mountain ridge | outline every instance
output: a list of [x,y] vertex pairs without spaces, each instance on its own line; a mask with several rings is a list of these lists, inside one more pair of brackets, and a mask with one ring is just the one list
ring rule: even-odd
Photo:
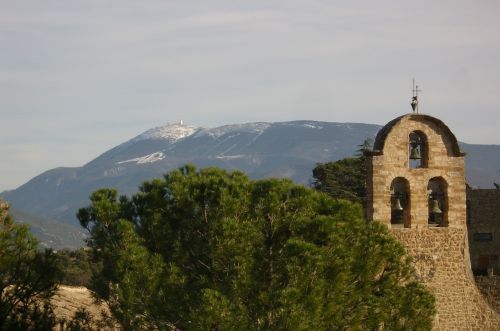
[[[143,181],[158,177],[187,163],[192,163],[199,167],[215,166],[231,170],[242,170],[254,179],[266,177],[286,177],[306,185],[311,181],[312,170],[316,164],[333,161],[354,155],[365,139],[374,138],[381,125],[300,120],[285,122],[255,122],[225,125],[213,128],[206,128],[177,123],[152,128],[112,148],[80,167],[62,167],[51,169],[35,177],[15,190],[0,193],[14,208],[78,227],[75,216],[76,210],[89,204],[88,198],[92,192],[99,188],[110,187],[118,189],[120,194],[130,195],[137,191],[138,187]],[[494,180],[500,183],[500,145],[460,144],[468,154],[467,165],[467,175],[473,186],[491,186]]]

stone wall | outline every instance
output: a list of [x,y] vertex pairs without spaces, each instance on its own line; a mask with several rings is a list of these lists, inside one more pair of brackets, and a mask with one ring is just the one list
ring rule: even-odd
[[495,309],[497,313],[500,313],[500,276],[475,276],[477,286],[490,305]]
[[495,274],[500,275],[500,262],[499,258],[500,252],[500,189],[467,189],[468,214],[467,223],[469,235],[469,242],[472,268],[478,273],[486,275],[490,267]]
[[[427,192],[429,181],[433,178],[441,178],[447,183],[446,196],[446,219],[449,227],[465,228],[466,220],[466,204],[464,164],[464,155],[455,151],[456,140],[454,136],[448,136],[441,126],[439,122],[430,121],[428,116],[410,114],[399,119],[397,123],[392,124],[383,142],[375,141],[375,146],[379,143],[383,149],[375,152],[368,157],[369,178],[368,183],[368,219],[374,219],[390,224],[391,212],[391,182],[397,178],[403,178],[408,181],[410,189],[407,206],[410,221],[404,227],[419,228],[428,226],[428,211],[429,197]],[[416,131],[422,132],[427,137],[427,167],[413,169],[409,167],[408,151],[409,133]]]
[[[389,122],[379,133],[376,138],[373,151],[366,153],[368,173],[367,180],[367,219],[377,220],[387,225],[395,236],[407,249],[408,254],[412,256],[417,275],[435,295],[437,313],[434,323],[434,330],[500,330],[500,317],[486,302],[476,286],[472,273],[468,248],[466,194],[464,167],[464,154],[460,151],[456,138],[446,125],[438,119],[426,115],[416,114],[409,114]],[[432,222],[432,199],[429,195],[430,183],[436,179],[443,184],[442,200],[439,226]],[[423,158],[421,167],[415,168],[410,165],[409,153],[411,146],[409,136],[415,133],[423,137]],[[394,190],[396,182],[403,193],[403,210],[396,208]],[[394,222],[394,212],[401,212],[403,222]]]
[[435,294],[437,312],[434,323],[434,330],[499,330],[500,322],[500,317],[487,303],[477,288],[469,267],[466,262],[468,258],[467,242],[465,229],[447,228],[434,228],[406,229],[392,229],[393,234],[406,246],[408,254],[413,258],[413,263],[417,271],[417,277]]

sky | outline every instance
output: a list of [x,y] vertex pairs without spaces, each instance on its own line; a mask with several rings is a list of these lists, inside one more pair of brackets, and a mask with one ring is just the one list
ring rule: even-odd
[[111,148],[150,128],[182,120],[189,124],[208,127],[234,123],[306,120],[382,124],[411,111],[412,79],[420,86],[420,112],[437,117],[444,121],[462,142],[500,145],[500,2],[496,0],[385,1],[275,0],[218,1],[122,0],[0,0],[0,191],[16,188],[42,172],[60,166],[81,166]]

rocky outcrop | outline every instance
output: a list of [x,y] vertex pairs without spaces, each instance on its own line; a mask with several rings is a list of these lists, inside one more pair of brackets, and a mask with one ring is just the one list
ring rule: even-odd
[[109,308],[106,303],[97,301],[93,296],[91,291],[85,287],[77,287],[60,285],[55,294],[51,299],[51,303],[53,307],[57,320],[64,321],[66,322],[56,328],[57,331],[65,330],[68,324],[75,316],[76,312],[85,313],[91,321],[92,327],[97,330],[118,330],[118,328],[110,317],[111,315]]

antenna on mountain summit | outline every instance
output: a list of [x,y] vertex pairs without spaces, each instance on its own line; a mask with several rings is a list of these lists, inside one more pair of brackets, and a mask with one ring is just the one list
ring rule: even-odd
[[422,91],[418,89],[418,85],[415,85],[415,80],[413,77],[413,88],[412,90],[413,94],[411,102],[411,104],[413,111],[414,112],[418,113],[418,92],[420,92]]

